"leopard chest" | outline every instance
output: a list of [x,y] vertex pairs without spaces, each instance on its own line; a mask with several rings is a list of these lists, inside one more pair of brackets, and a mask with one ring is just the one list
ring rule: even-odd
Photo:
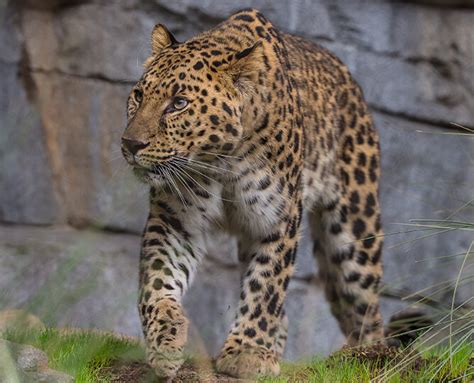
[[269,235],[274,229],[276,224],[281,221],[286,207],[286,201],[281,192],[282,186],[279,180],[266,168],[252,170],[244,173],[239,179],[224,185],[223,196],[224,207],[227,223],[230,231],[245,233],[251,237],[263,237]]

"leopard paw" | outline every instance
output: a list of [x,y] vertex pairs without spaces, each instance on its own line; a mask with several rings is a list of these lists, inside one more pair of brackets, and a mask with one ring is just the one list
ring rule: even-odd
[[262,375],[272,375],[277,376],[280,372],[280,367],[276,355],[272,351],[260,346],[254,346],[244,345],[237,348],[225,349],[219,356],[216,362],[216,367],[219,372],[227,374],[234,377],[247,379]]
[[158,315],[150,324],[146,333],[146,350],[148,362],[153,369],[158,377],[165,377],[170,378],[174,377],[184,361],[183,349],[186,342],[189,323],[181,308],[181,307],[174,304],[161,304],[157,311]]

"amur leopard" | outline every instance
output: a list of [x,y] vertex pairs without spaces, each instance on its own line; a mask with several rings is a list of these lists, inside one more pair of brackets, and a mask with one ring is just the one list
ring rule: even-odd
[[145,63],[144,74],[132,90],[128,102],[128,124],[122,138],[122,153],[139,178],[150,185],[150,211],[143,237],[141,254],[139,310],[145,337],[148,361],[158,376],[173,377],[183,362],[183,348],[187,339],[188,321],[180,303],[206,250],[204,236],[219,225],[238,238],[242,267],[240,300],[235,321],[216,360],[216,370],[238,377],[252,377],[259,374],[279,374],[279,360],[284,349],[288,324],[284,309],[285,296],[294,267],[303,213],[309,216],[314,252],[331,309],[350,345],[379,340],[384,336],[377,289],[382,275],[381,255],[382,237],[378,191],[380,157],[378,137],[361,90],[339,59],[321,47],[302,38],[281,32],[257,10],[249,9],[234,14],[214,28],[184,42],[178,42],[162,24],[157,25],[152,32],[152,55]]

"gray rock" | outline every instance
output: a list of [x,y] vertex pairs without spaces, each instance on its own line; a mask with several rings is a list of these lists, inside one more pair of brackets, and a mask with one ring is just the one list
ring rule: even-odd
[[0,339],[0,355],[2,362],[0,366],[0,380],[3,382],[14,383],[18,382],[35,383],[72,383],[74,380],[72,376],[58,371],[53,370],[48,367],[48,357],[43,351],[28,345],[19,344]]
[[12,6],[12,5],[4,1],[0,2],[0,61],[4,63],[19,63],[21,56],[21,40],[18,23],[19,23],[19,15]]
[[61,213],[63,220],[79,226],[91,224],[97,226],[141,232],[145,221],[148,202],[147,187],[139,183],[133,176],[120,152],[120,137],[125,127],[125,103],[129,90],[129,86],[120,84],[102,83],[59,74],[51,75],[40,73],[33,73],[33,80],[37,90],[39,99],[44,100],[40,104],[40,111],[43,116],[42,122],[45,135],[52,140],[48,153],[53,167],[60,176],[55,179],[55,186],[61,202]]
[[108,235],[87,231],[83,232],[66,228],[32,228],[26,230],[5,226],[0,231],[1,255],[0,268],[6,277],[0,281],[0,290],[5,292],[0,298],[0,307],[21,307],[38,316],[47,326],[56,326],[89,327],[112,330],[134,336],[141,333],[136,305],[138,277],[138,263],[140,240],[138,236],[124,235]]
[[48,358],[46,354],[42,351],[31,346],[27,345],[21,345],[10,342],[4,340],[0,340],[1,345],[0,347],[6,348],[12,357],[15,361],[17,368],[18,368],[26,372],[39,370],[47,368],[48,364]]
[[[53,223],[57,221],[59,215],[56,192],[54,188],[53,173],[49,163],[47,147],[47,140],[41,125],[41,115],[35,106],[31,104],[31,95],[25,89],[22,79],[17,77],[18,67],[14,64],[0,62],[0,75],[2,79],[2,91],[0,98],[0,220],[4,222],[42,224]],[[25,77],[23,81],[29,81]]]
[[29,57],[31,69],[44,71],[60,71],[64,73],[87,77],[106,78],[112,80],[121,80],[136,81],[142,74],[142,64],[150,52],[149,44],[151,31],[156,22],[145,13],[132,10],[122,10],[108,1],[108,7],[94,4],[86,4],[75,7],[65,7],[54,13],[39,11],[31,9],[24,10],[22,17],[23,22],[22,27],[25,36],[26,48],[26,53]]
[[[456,135],[448,135],[449,131],[434,130],[427,125],[410,123],[408,126],[397,118],[376,114],[375,120],[381,134],[382,162],[382,173],[381,194],[384,226],[386,235],[384,251],[385,281],[393,287],[404,288],[413,292],[435,286],[441,282],[452,282],[435,297],[445,301],[450,301],[455,279],[460,269],[463,257],[467,251],[472,240],[472,232],[465,230],[444,231],[440,230],[424,230],[420,227],[407,226],[413,219],[428,219],[439,220],[449,218],[456,221],[471,222],[474,211],[472,205],[467,204],[472,198],[472,191],[474,187],[474,175],[472,171],[472,154],[474,150],[474,138]],[[460,286],[458,298],[460,302],[471,297],[474,290],[474,283],[466,281]],[[435,290],[433,287],[425,291],[425,295]]]

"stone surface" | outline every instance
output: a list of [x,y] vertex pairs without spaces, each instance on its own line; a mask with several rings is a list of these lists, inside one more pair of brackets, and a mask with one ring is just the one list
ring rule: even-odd
[[[474,190],[474,174],[472,170],[474,147],[474,137],[455,135],[447,130],[434,130],[427,125],[411,123],[408,127],[404,122],[392,117],[376,114],[375,120],[381,134],[382,162],[382,172],[381,195],[384,227],[386,234],[384,252],[385,282],[394,287],[405,288],[412,292],[422,290],[428,295],[434,292],[437,284],[443,281],[447,286],[434,296],[443,301],[450,301],[455,281],[464,257],[473,238],[470,230],[425,230],[421,227],[409,226],[411,220],[422,219],[441,220],[446,219],[461,222],[473,222],[474,213],[472,190]],[[474,283],[473,279],[462,282],[457,301],[461,302],[472,297],[474,290]],[[462,277],[468,277],[470,271],[466,269]]]
[[136,309],[139,247],[139,236],[123,235],[104,235],[98,232],[88,231],[83,232],[67,228],[19,230],[14,226],[0,229],[1,245],[0,270],[8,272],[0,282],[0,290],[5,292],[0,298],[0,307],[23,308],[37,316],[48,326],[94,327],[101,329],[112,329],[132,335],[140,334],[138,314]]
[[45,139],[48,143],[52,167],[57,175],[54,185],[61,201],[62,215],[66,217],[67,222],[77,225],[84,225],[92,223],[100,227],[109,227],[141,232],[146,215],[147,201],[147,187],[136,182],[123,159],[120,150],[120,136],[125,127],[123,103],[127,96],[130,87],[119,84],[98,82],[60,74],[48,75],[41,73],[34,73],[32,79],[38,95],[39,108],[43,116],[43,126]]
[[31,104],[22,82],[18,75],[18,68],[13,64],[0,62],[0,75],[2,79],[2,95],[0,99],[0,110],[9,112],[0,112],[0,220],[4,222],[16,222],[41,224],[54,222],[59,213],[56,194],[53,185],[53,173],[50,166],[41,123],[41,117],[35,105]]

